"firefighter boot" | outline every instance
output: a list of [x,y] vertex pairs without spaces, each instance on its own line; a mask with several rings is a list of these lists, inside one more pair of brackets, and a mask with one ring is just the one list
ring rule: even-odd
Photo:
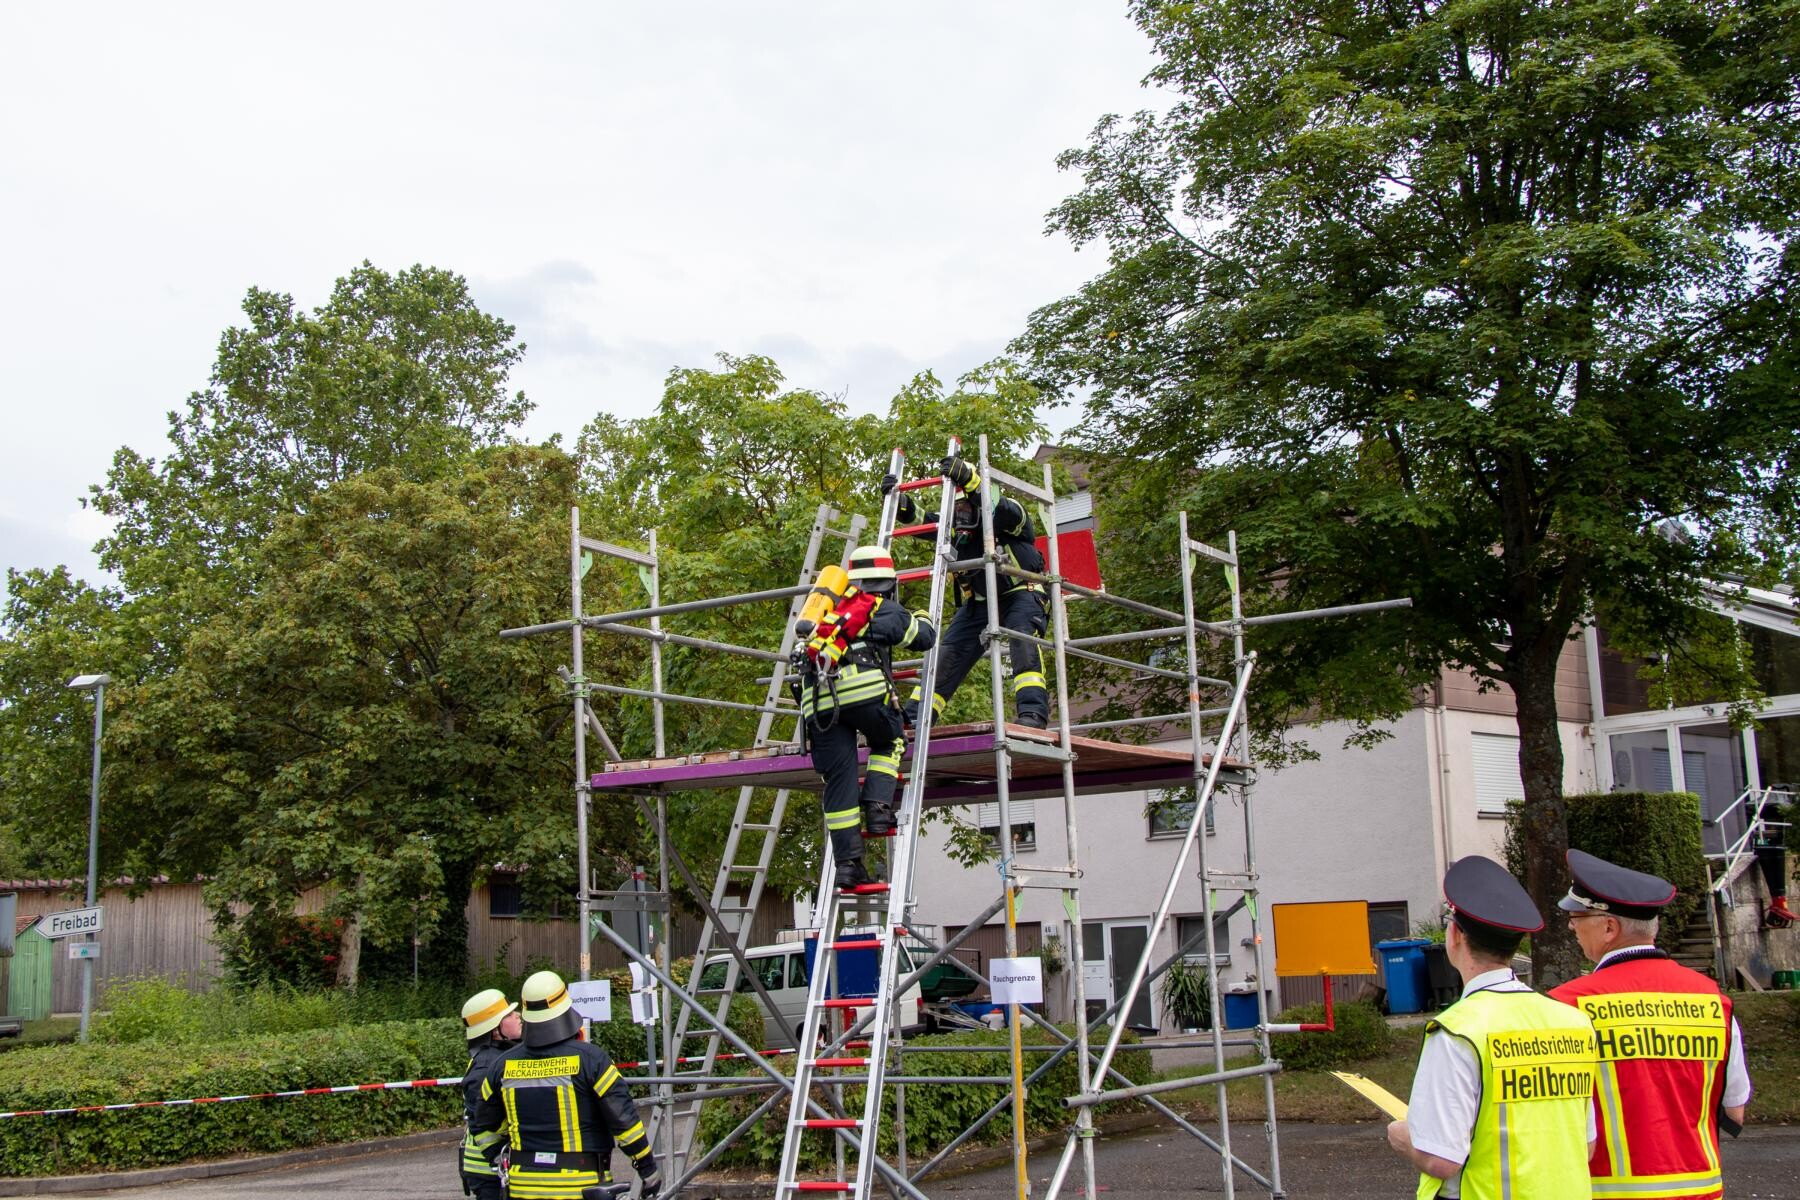
[[892,836],[896,827],[895,812],[892,803],[884,801],[874,801],[866,804],[863,809],[863,833],[865,837],[882,838]]
[[837,861],[835,871],[835,887],[840,891],[852,891],[861,886],[877,882],[867,871],[862,856]]

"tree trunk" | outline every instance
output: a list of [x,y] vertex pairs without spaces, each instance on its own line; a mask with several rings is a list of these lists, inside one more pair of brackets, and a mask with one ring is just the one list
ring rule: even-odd
[[353,989],[358,985],[362,940],[361,913],[354,913],[347,921],[340,937],[339,956],[336,986]]
[[1545,919],[1545,928],[1531,937],[1534,986],[1541,990],[1578,976],[1581,964],[1579,948],[1556,906],[1569,885],[1564,856],[1567,848],[1566,804],[1562,787],[1564,762],[1555,699],[1556,652],[1521,655],[1512,670],[1520,740],[1519,763],[1525,795],[1520,820],[1527,870],[1525,885],[1536,908]]

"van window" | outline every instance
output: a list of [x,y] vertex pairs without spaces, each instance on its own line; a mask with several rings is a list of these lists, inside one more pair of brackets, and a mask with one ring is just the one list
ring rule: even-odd
[[795,953],[788,956],[789,964],[789,986],[793,988],[808,988],[804,955],[800,953]]
[[751,964],[755,969],[764,989],[770,991],[781,990],[784,986],[784,974],[787,955],[778,954],[751,960]]
[[707,964],[701,974],[698,986],[701,989],[716,989],[723,986],[727,971],[727,960],[715,960]]

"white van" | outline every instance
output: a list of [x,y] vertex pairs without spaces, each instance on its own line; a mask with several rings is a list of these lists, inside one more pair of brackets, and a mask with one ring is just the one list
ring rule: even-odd
[[[804,1018],[808,992],[805,942],[799,940],[750,948],[743,953],[780,1014],[796,1030]],[[723,950],[710,953],[695,990],[702,1001],[709,1001],[724,984],[731,955]],[[903,995],[899,1004],[903,1031],[909,1034],[923,1030],[920,988],[915,982]],[[873,980],[874,951],[844,951],[841,971],[855,963],[862,978]],[[780,1032],[780,1023],[764,1010],[764,1048],[790,1048],[786,1036]],[[912,973],[914,960],[904,940],[900,944],[900,977]],[[762,1002],[740,970],[736,990]],[[841,1029],[842,1012],[850,1012],[859,1018],[865,1010],[832,1010],[831,1028]],[[871,983],[862,994],[873,990]]]

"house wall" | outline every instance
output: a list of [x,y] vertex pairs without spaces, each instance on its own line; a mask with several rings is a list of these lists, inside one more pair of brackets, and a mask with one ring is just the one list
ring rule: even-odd
[[[1322,758],[1261,774],[1252,794],[1263,905],[1292,901],[1361,899],[1405,902],[1422,917],[1436,911],[1438,877],[1430,812],[1426,718],[1416,710],[1395,724],[1392,737],[1370,750],[1344,750],[1345,725],[1327,725],[1303,735]],[[1084,922],[1146,920],[1153,915],[1179,853],[1180,838],[1151,837],[1145,811],[1151,797],[1139,791],[1077,798]],[[931,821],[922,832],[916,880],[920,920],[955,927],[999,895],[999,881],[992,863],[966,869],[945,857],[943,826]],[[1243,870],[1243,809],[1235,795],[1220,795],[1216,810],[1216,833],[1201,837],[1209,869]],[[1043,799],[1037,803],[1037,848],[1019,853],[1018,867],[1028,877],[1033,865],[1067,865],[1061,802]],[[1074,941],[1057,890],[1030,887],[1022,893],[1017,920],[1040,923],[1046,935],[1058,934],[1069,954]],[[1229,923],[1230,966],[1221,965],[1222,982],[1257,979],[1255,951],[1238,943],[1249,934],[1249,919],[1241,911]],[[1194,859],[1178,881],[1171,916],[1202,914],[1206,906]],[[1060,1018],[1072,1013],[1067,973],[1052,988],[1051,1014]],[[1158,962],[1176,949],[1173,920],[1152,949]],[[1153,1017],[1167,1029],[1159,997],[1154,998]],[[1262,985],[1273,992],[1272,955]],[[1221,908],[1235,904],[1238,895],[1221,893]],[[1272,942],[1271,926],[1265,915],[1264,938]]]
[[[99,902],[104,911],[104,928],[98,937],[102,951],[95,970],[96,994],[103,1002],[106,986],[113,981],[148,975],[162,976],[195,991],[204,990],[220,973],[221,955],[211,940],[211,919],[197,884],[163,884],[134,899],[125,887],[102,888]],[[59,939],[52,956],[52,1010],[61,1014],[80,1010],[81,965],[68,959],[67,939]],[[84,906],[84,891],[51,886],[17,888],[19,917],[32,917]]]

